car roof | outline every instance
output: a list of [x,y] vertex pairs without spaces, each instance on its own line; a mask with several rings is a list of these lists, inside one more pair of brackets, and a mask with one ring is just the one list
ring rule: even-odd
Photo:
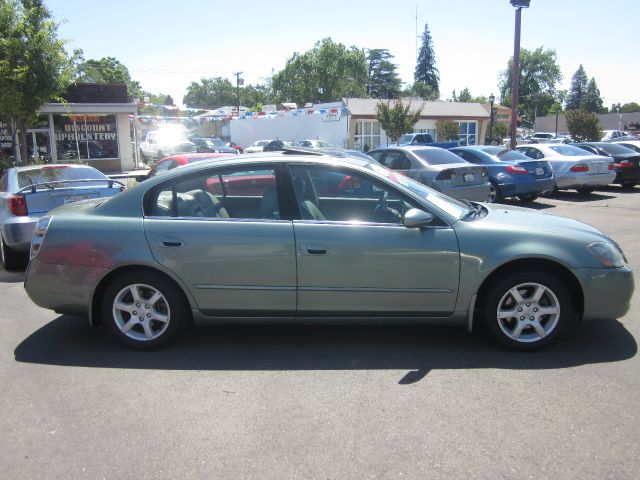
[[419,145],[391,145],[387,146],[380,146],[370,151],[378,151],[390,149],[397,149],[410,151],[421,150],[447,150],[442,148],[433,146]]
[[186,160],[214,158],[232,156],[230,155],[237,156],[237,155],[229,153],[223,152],[214,152],[210,153],[193,153],[177,154],[163,157],[161,161],[170,160]]
[[59,164],[45,164],[31,165],[11,167],[17,172],[22,172],[40,170],[44,168],[90,168],[96,170],[95,168],[88,165],[70,164]]

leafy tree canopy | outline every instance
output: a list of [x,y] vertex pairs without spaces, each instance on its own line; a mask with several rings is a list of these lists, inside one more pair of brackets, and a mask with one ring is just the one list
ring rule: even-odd
[[237,100],[235,88],[228,79],[221,77],[203,78],[198,82],[192,82],[187,88],[186,94],[183,98],[183,102],[186,106],[194,108],[213,109],[236,104]]
[[584,96],[581,102],[581,108],[589,112],[598,113],[603,113],[603,102],[598,88],[594,78],[592,78],[589,82]]
[[298,103],[335,101],[343,97],[361,97],[366,95],[365,86],[367,82],[367,63],[364,52],[360,49],[354,46],[347,48],[343,44],[333,42],[330,37],[317,42],[313,49],[301,54],[296,52],[287,61],[285,68],[275,74],[272,78],[272,90],[278,103],[289,101]]
[[588,87],[588,78],[582,63],[572,76],[571,85],[568,94],[567,94],[565,106],[567,110],[573,110],[581,108],[582,103]]
[[588,112],[584,110],[576,109],[578,110],[568,110],[566,113],[566,117],[567,127],[571,136],[577,141],[600,141],[602,128],[596,114],[592,112]]
[[465,87],[461,90],[459,95],[456,95],[456,91],[453,89],[451,100],[455,102],[459,102],[482,103],[488,103],[488,98],[484,96],[472,96],[468,88]]
[[94,59],[84,60],[82,57],[82,50],[76,52],[81,59],[76,67],[77,71],[77,75],[76,82],[83,83],[122,83],[126,84],[130,100],[139,99],[143,93],[139,82],[132,80],[128,68],[114,57],[106,57],[99,59]]
[[622,105],[620,103],[612,104],[611,111],[613,113],[627,113],[640,112],[640,105],[635,102],[632,102]]
[[411,102],[405,104],[400,100],[394,101],[392,106],[391,101],[387,100],[386,102],[381,101],[377,104],[376,111],[377,109],[376,118],[389,137],[391,141],[397,143],[402,135],[413,130],[414,125],[418,122],[422,108],[411,112]]
[[438,141],[457,141],[459,137],[459,123],[449,120],[437,120],[436,125],[436,133]]
[[414,96],[422,98],[426,100],[437,100],[439,97],[439,92],[430,85],[424,82],[420,81],[416,81],[411,87],[409,91],[407,92],[410,96]]
[[[531,120],[536,114],[539,116],[546,115],[550,107],[555,103],[558,93],[556,87],[563,77],[556,58],[555,50],[539,48],[533,50],[521,49],[520,56],[520,74],[518,108],[519,114]],[[513,56],[508,61],[507,69],[499,74],[499,86],[502,105],[511,105],[512,86]]]
[[73,74],[73,68],[64,46],[64,41],[59,39],[57,35],[58,26],[53,20],[50,11],[46,8],[41,0],[1,0],[0,5],[0,111],[5,119],[14,124],[20,131],[21,158],[24,162],[27,156],[26,130],[36,118],[38,110],[48,102],[59,98],[71,81]]
[[369,49],[367,53],[368,73],[368,80],[366,88],[367,95],[374,98],[397,98],[400,94],[402,83],[396,71],[396,65],[390,60],[394,58],[387,49]]

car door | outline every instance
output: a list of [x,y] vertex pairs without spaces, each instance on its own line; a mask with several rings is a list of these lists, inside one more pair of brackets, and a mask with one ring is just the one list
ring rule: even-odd
[[458,290],[460,262],[458,244],[454,230],[442,220],[436,218],[432,226],[420,229],[403,227],[402,216],[410,208],[426,208],[388,184],[365,173],[337,167],[290,165],[290,173],[301,212],[313,212],[313,217],[303,213],[293,223],[296,241],[298,288],[298,311],[300,315],[323,313],[342,316],[357,315],[395,315],[448,316],[454,309]]
[[179,277],[190,290],[199,308],[208,315],[294,315],[296,306],[296,260],[292,221],[284,219],[280,214],[280,175],[276,175],[277,168],[272,165],[252,165],[229,168],[201,170],[195,173],[180,176],[159,185],[152,190],[146,203],[144,225],[148,243],[156,261]]

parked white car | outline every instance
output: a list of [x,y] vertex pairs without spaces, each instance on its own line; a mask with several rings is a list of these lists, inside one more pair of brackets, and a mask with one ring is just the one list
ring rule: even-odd
[[160,160],[166,156],[181,153],[193,153],[197,152],[197,148],[195,144],[187,139],[187,129],[173,128],[166,127],[148,133],[145,141],[140,144],[140,154],[141,160],[151,159]]
[[612,158],[592,154],[580,148],[571,145],[555,144],[532,144],[517,146],[516,150],[533,159],[547,160],[552,167],[556,177],[557,189],[574,189],[583,194],[591,193],[595,189],[614,182],[616,175]]
[[250,145],[250,146],[244,149],[244,153],[257,153],[262,152],[264,151],[264,147],[269,144],[272,140],[258,140],[254,142]]
[[605,130],[601,132],[602,134],[601,141],[612,141],[620,137],[626,136],[626,133],[622,131],[616,130]]
[[538,143],[546,143],[550,140],[556,137],[554,133],[546,132],[537,132],[532,135],[530,139],[530,143],[534,144]]

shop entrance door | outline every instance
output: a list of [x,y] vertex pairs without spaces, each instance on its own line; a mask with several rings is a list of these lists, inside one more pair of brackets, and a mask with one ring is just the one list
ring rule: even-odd
[[27,132],[27,145],[29,161],[33,161],[45,163],[51,163],[52,157],[51,152],[50,133],[49,129],[29,129]]

